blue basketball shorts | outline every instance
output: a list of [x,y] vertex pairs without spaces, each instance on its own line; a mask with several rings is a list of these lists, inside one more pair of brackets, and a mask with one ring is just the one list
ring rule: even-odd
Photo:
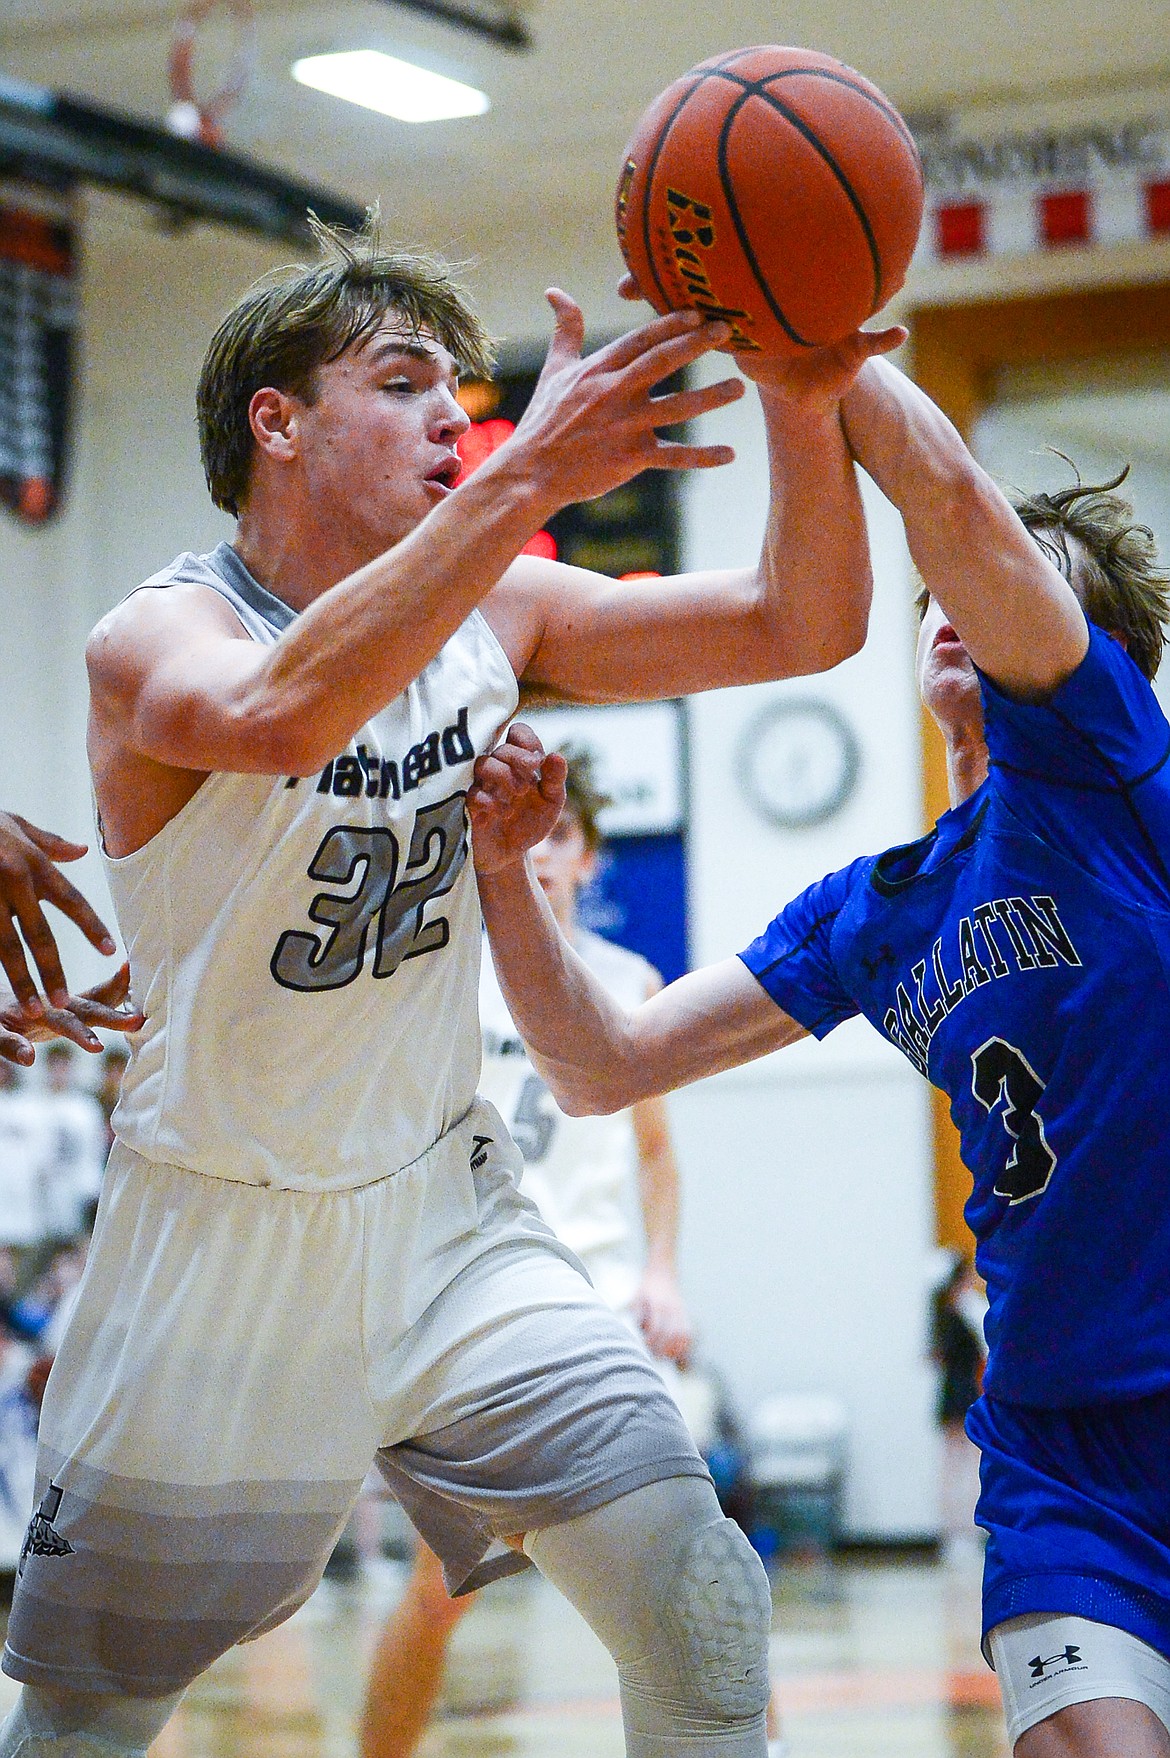
[[984,1395],[969,1411],[966,1430],[981,1452],[981,1492],[974,1519],[988,1532],[983,1591],[983,1650],[989,1656],[988,1633],[1006,1621],[1030,1614],[1071,1614],[1126,1631],[1162,1654],[1170,1656],[1170,1390],[1138,1399],[1061,1409],[1011,1405]]

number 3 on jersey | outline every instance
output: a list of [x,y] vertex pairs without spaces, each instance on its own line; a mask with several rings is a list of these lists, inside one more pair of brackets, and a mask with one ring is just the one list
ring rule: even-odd
[[325,936],[291,928],[280,935],[269,964],[274,979],[283,987],[304,992],[335,990],[353,981],[362,969],[372,932],[375,946],[373,974],[377,979],[391,976],[403,960],[438,950],[449,942],[448,920],[440,915],[424,922],[425,905],[451,890],[467,855],[463,792],[417,813],[406,863],[399,880],[400,845],[387,827],[335,826],[325,835],[308,868],[308,877],[340,886],[350,885],[361,871],[355,892],[321,891],[307,909],[310,920],[332,931]]
[[990,1113],[1003,1101],[1002,1124],[1014,1147],[994,1187],[994,1195],[1006,1198],[1012,1206],[1038,1196],[1046,1189],[1057,1160],[1045,1137],[1043,1124],[1036,1108],[1046,1088],[1020,1051],[999,1038],[991,1038],[972,1054],[974,1098]]

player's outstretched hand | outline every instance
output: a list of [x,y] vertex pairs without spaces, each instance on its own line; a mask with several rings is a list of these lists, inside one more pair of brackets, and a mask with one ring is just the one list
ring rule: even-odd
[[523,860],[528,850],[550,833],[564,806],[567,763],[559,753],[545,753],[536,732],[523,723],[515,723],[492,753],[477,760],[467,802],[472,829],[472,844],[476,873],[488,874]]
[[641,1332],[652,1355],[673,1361],[681,1368],[689,1363],[694,1341],[690,1321],[676,1280],[668,1272],[647,1266],[631,1305],[632,1315]]
[[41,1005],[35,1015],[22,1008],[14,995],[0,989],[0,1056],[25,1067],[34,1061],[36,1043],[58,1038],[67,1039],[93,1054],[104,1048],[94,1028],[124,1032],[139,1031],[145,1022],[143,1014],[125,1005],[130,985],[129,965],[123,964],[115,974],[102,983],[76,996],[66,996],[64,1006]]
[[[743,374],[762,388],[771,387],[798,402],[832,404],[839,402],[867,360],[894,351],[906,341],[908,332],[904,326],[895,325],[881,331],[858,331],[833,346],[809,350],[797,356],[768,356],[737,352],[734,357]],[[629,301],[643,300],[644,296],[633,274],[627,271],[618,284],[619,296]]]
[[92,945],[107,956],[116,950],[113,938],[84,897],[59,871],[56,863],[74,861],[86,853],[86,845],[75,843],[35,826],[17,815],[0,812],[0,963],[17,1000],[30,1018],[35,1017],[44,1005],[28,968],[25,952],[30,952],[50,1002],[58,1009],[69,1005],[68,991],[56,944],[40,906],[42,901],[50,903],[75,923]]
[[737,353],[735,358],[744,375],[753,380],[763,392],[774,391],[804,409],[836,406],[845,394],[867,360],[890,352],[902,345],[909,333],[903,326],[896,325],[881,331],[857,331],[837,344],[809,350],[797,356],[771,356]]
[[742,382],[734,376],[703,387],[654,395],[657,386],[708,352],[723,347],[731,334],[727,323],[705,323],[697,312],[680,312],[653,319],[589,355],[583,355],[584,319],[579,305],[555,287],[547,295],[557,323],[537,386],[510,444],[530,454],[529,471],[545,481],[556,506],[594,498],[618,486],[645,468],[708,468],[731,462],[735,452],[726,445],[691,445],[663,438],[660,431],[735,402],[743,393]]

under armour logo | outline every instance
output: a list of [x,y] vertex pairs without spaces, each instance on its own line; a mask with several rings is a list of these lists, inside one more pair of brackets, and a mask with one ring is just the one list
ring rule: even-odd
[[1081,1651],[1078,1645],[1068,1644],[1062,1651],[1048,1658],[1034,1657],[1028,1662],[1033,1680],[1039,1680],[1045,1677],[1047,1668],[1062,1662],[1069,1666],[1081,1663]]
[[17,1572],[19,1578],[22,1574],[28,1556],[61,1556],[74,1553],[74,1547],[56,1531],[53,1523],[59,1511],[63,1495],[62,1488],[51,1483],[49,1488],[32,1518],[21,1550]]
[[486,1150],[492,1143],[494,1138],[477,1134],[473,1135],[472,1146],[469,1163],[472,1170],[478,1170],[487,1162],[488,1156]]
[[872,958],[861,957],[861,963],[870,981],[874,981],[884,966],[893,966],[895,962],[895,954],[893,948],[887,943],[883,943]]

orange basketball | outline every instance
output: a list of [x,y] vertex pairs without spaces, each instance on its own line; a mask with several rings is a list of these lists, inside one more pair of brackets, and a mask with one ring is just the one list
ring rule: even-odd
[[643,115],[627,151],[615,201],[619,243],[642,293],[659,312],[694,307],[733,324],[732,351],[790,354],[843,339],[881,307],[903,284],[923,216],[923,179],[918,152],[904,120],[878,89],[854,70],[827,55],[791,47],[763,46],[728,53],[701,63],[663,92]]

